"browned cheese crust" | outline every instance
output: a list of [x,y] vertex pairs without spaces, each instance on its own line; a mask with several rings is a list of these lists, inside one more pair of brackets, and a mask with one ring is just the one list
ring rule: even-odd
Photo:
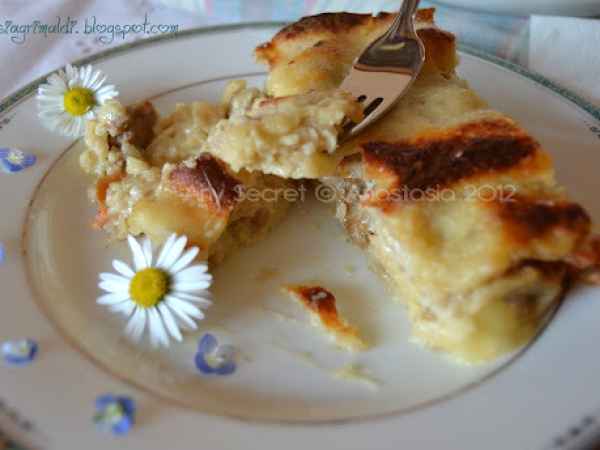
[[169,187],[174,191],[190,198],[198,204],[216,214],[228,213],[235,205],[240,195],[243,184],[228,172],[223,163],[206,152],[197,158],[194,167],[189,167],[185,165],[178,165],[169,175]]
[[[383,33],[391,24],[396,15],[383,12],[376,16],[343,12],[337,13],[324,13],[304,18],[283,28],[268,42],[258,46],[255,52],[257,59],[266,64],[272,69],[281,64],[296,64],[295,57],[300,56],[300,63],[302,59],[301,53],[308,49],[312,50],[311,58],[316,53],[321,53],[328,58],[337,59],[341,62],[349,62],[347,58],[357,47],[361,47]],[[454,35],[434,27],[434,8],[419,10],[416,17],[419,37],[423,40],[426,50],[426,70],[435,68],[446,73],[452,72],[457,63],[455,52],[456,41]],[[330,80],[332,87],[340,83],[342,78]],[[335,41],[336,45],[330,45],[329,41]],[[349,52],[342,51],[344,46]]]

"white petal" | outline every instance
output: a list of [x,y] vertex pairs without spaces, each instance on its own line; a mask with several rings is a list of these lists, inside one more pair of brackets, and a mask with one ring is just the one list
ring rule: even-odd
[[64,112],[57,113],[53,113],[52,116],[55,126],[59,126],[63,127],[67,124],[71,122],[71,116],[67,113],[63,111]]
[[64,93],[59,88],[50,86],[48,85],[38,87],[38,94],[37,96],[38,102],[54,102],[60,104],[61,102],[64,106]]
[[98,79],[93,88],[97,95],[101,95],[103,92],[107,92],[113,89],[114,89],[114,85],[109,85],[103,86],[106,81],[106,76],[101,77],[103,78]]
[[[102,85],[104,81],[101,77],[102,76],[102,72],[98,70],[94,70],[90,72],[90,75],[87,80],[87,87],[94,91],[95,91]],[[99,83],[97,82],[100,81]]]
[[60,114],[64,112],[62,105],[44,105],[40,104],[39,107],[39,115],[44,116],[48,116]]
[[108,100],[117,97],[119,94],[114,85],[108,85],[100,88],[96,91],[95,96],[97,100],[100,104],[104,104]]
[[182,300],[185,300],[189,302],[198,303],[198,308],[205,308],[211,306],[213,302],[210,300],[211,296],[209,291],[199,292],[201,295],[190,295],[192,294],[177,291],[173,291],[169,294]]
[[175,281],[171,288],[176,291],[191,293],[199,293],[207,289],[211,285],[211,281],[209,278],[208,280],[190,281],[184,281],[186,282],[180,281],[181,282]]
[[136,310],[128,321],[126,326],[124,330],[126,334],[132,337],[133,337],[134,333],[133,332],[136,328],[138,317],[138,313],[139,309],[136,309]]
[[174,282],[184,282],[207,281],[212,281],[212,276],[207,273],[207,266],[203,264],[192,266],[179,272],[174,275]]
[[100,90],[106,81],[107,77],[101,72],[100,71],[96,71],[96,72],[92,78],[91,83],[91,89],[92,89],[96,92]]
[[90,65],[86,65],[88,66],[83,67],[80,72],[80,80],[83,87],[89,88],[90,86],[90,81],[92,73],[92,66]]
[[162,321],[162,319],[156,308],[148,308],[149,324],[150,338],[153,346],[162,345],[168,348],[169,344],[169,339]]
[[77,137],[77,133],[75,124],[73,123],[68,123],[65,127],[59,128],[57,131],[61,133],[62,135],[66,137],[73,138]]
[[44,117],[41,113],[40,115],[41,120],[42,118],[42,123],[44,126],[52,131],[57,131],[61,134],[63,134],[62,129],[59,125],[56,118]]
[[71,119],[67,120],[62,120],[61,118],[61,123],[58,124],[58,129],[56,130],[65,136],[69,137],[74,136],[75,133],[74,128],[74,123]]
[[58,114],[65,113],[64,106],[63,104],[56,102],[52,102],[41,100],[38,103],[38,115],[42,115]]
[[118,260],[113,260],[112,265],[115,270],[125,277],[129,279],[130,279],[135,276],[135,272],[130,268],[130,266],[122,261]]
[[38,93],[37,98],[39,102],[46,103],[50,102],[58,104],[62,103],[64,106],[64,94],[57,88],[53,87],[47,86],[40,86],[38,89]]
[[93,69],[93,68],[90,64],[89,69],[89,70],[87,74],[85,82],[86,82],[86,86],[93,91],[95,91],[94,85],[98,78],[100,74],[98,70]]
[[133,314],[130,319],[124,331],[136,341],[139,341],[143,333],[146,323],[147,319],[146,312],[144,308],[138,307]]
[[134,264],[136,271],[140,271],[147,268],[144,253],[138,241],[132,235],[128,235],[128,241],[132,254],[133,254]]
[[64,93],[67,89],[67,85],[65,80],[63,76],[62,77],[60,72],[57,74],[53,74],[48,77],[47,81],[50,85],[59,89]]
[[152,265],[153,254],[152,253],[152,244],[150,239],[147,236],[143,238],[142,244],[142,248],[146,262],[146,267],[151,267]]
[[191,330],[195,330],[198,328],[196,323],[187,315],[182,311],[176,308],[171,306],[169,302],[166,299],[164,303],[169,307],[169,309],[180,323],[186,328]]
[[41,114],[51,112],[51,111],[56,112],[65,112],[64,103],[57,101],[49,99],[43,98],[38,98],[38,113]]
[[39,110],[38,115],[40,119],[44,120],[48,123],[53,124],[51,125],[55,126],[58,124],[56,122],[61,115],[60,111],[49,110],[44,108]]
[[82,66],[84,67],[79,67],[77,70],[77,85],[83,87],[87,87],[85,84],[86,75],[87,71],[86,70],[88,66]]
[[188,316],[201,320],[205,317],[203,313],[195,306],[185,301],[171,295],[166,295],[165,300],[171,309],[174,310],[176,309],[184,313]]
[[49,109],[57,109],[64,110],[64,103],[62,99],[58,99],[53,97],[39,96],[38,99],[38,104],[40,108]]
[[109,305],[109,309],[113,312],[118,313],[120,313],[126,317],[129,317],[133,312],[136,306],[132,301],[123,301],[125,302],[118,303],[111,305]]
[[84,123],[84,119],[81,117],[74,117],[65,113],[54,115],[51,117],[42,113],[40,115],[43,120],[43,124],[52,131],[56,131],[62,135],[69,137],[80,137],[83,131]]
[[180,236],[175,242],[172,246],[169,252],[163,261],[162,266],[163,269],[170,271],[170,269],[174,264],[181,256],[184,249],[187,243],[187,236]]
[[130,279],[122,276],[111,273],[100,273],[99,278],[100,276],[100,280],[105,281],[112,281],[116,283],[123,283],[128,285],[130,281]]
[[70,64],[66,64],[65,71],[67,79],[69,83],[74,82],[78,82],[79,80],[79,70],[75,67]]
[[170,269],[171,273],[175,274],[184,269],[195,259],[199,252],[199,247],[192,247],[185,252],[175,263]]
[[127,293],[114,294],[110,293],[112,294],[105,294],[97,298],[97,303],[101,305],[111,305],[119,303],[129,299],[129,294]]
[[43,84],[38,87],[38,93],[41,92],[48,93],[59,94],[62,96],[66,90],[66,85],[60,83],[65,83],[61,80],[56,83],[49,83]]
[[129,293],[129,283],[124,283],[112,281],[103,281],[98,284],[99,288],[105,291],[118,294],[123,293]]
[[177,236],[176,234],[171,234],[165,242],[162,247],[161,251],[157,260],[156,265],[158,267],[162,267],[162,264],[166,257],[169,253],[172,246],[175,243]]
[[182,341],[182,336],[178,326],[171,312],[167,306],[162,302],[158,306],[159,311],[166,328],[172,337],[176,340],[180,342]]
[[85,125],[85,120],[81,117],[77,116],[79,117],[74,118],[74,129],[71,135],[71,136],[75,137],[79,137],[83,135],[83,133]]
[[170,338],[165,326],[165,325],[160,314],[156,308],[152,311],[154,311],[158,319],[157,320],[157,330],[159,330],[159,344],[162,344],[167,349],[170,345]]
[[159,345],[157,343],[158,339],[154,329],[155,326],[152,319],[152,309],[149,309],[145,312],[147,312],[147,316],[148,334],[151,346],[155,348]]

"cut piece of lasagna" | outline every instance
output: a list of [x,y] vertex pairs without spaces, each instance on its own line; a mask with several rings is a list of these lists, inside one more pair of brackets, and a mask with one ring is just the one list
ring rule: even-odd
[[[376,266],[408,308],[415,336],[432,348],[440,349],[469,362],[486,361],[529,342],[555,307],[568,286],[569,260],[590,233],[590,219],[582,207],[570,201],[555,180],[551,160],[536,140],[511,119],[491,108],[455,74],[457,59],[454,35],[437,28],[433,22],[433,10],[420,10],[417,19],[417,32],[427,48],[424,70],[406,95],[384,118],[337,150],[345,156],[337,167],[335,175],[320,179],[338,191],[337,215],[354,241],[366,249]],[[267,92],[275,98],[337,89],[356,55],[391,25],[393,14],[370,15],[331,13],[305,18],[281,30],[271,41],[256,48],[257,58],[269,66]]]
[[242,169],[272,174],[287,178],[315,178],[334,174],[337,165],[344,156],[338,152],[338,137],[341,132],[346,119],[358,122],[362,117],[362,108],[349,94],[340,91],[310,92],[302,95],[274,98],[266,97],[255,89],[247,89],[241,84],[239,95],[257,94],[253,101],[239,106],[234,104],[229,113],[228,117],[219,121],[207,138],[204,150],[225,161],[233,170],[238,171]]
[[105,231],[114,239],[123,239],[128,234],[145,234],[158,244],[172,233],[186,235],[190,243],[199,247],[212,262],[219,262],[233,249],[253,242],[262,237],[283,218],[290,204],[284,193],[285,189],[294,187],[294,182],[271,175],[243,170],[235,173],[224,162],[202,150],[209,133],[220,120],[226,117],[230,104],[244,100],[238,96],[230,94],[224,103],[215,105],[202,102],[179,105],[171,116],[160,119],[150,102],[127,108],[116,101],[110,101],[101,110],[96,119],[88,122],[85,137],[86,149],[80,157],[80,166],[93,177],[91,197],[99,206],[95,226]]

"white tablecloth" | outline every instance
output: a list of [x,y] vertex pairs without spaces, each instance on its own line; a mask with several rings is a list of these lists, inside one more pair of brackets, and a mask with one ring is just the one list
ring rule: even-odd
[[85,34],[85,20],[91,27],[95,16],[97,24],[143,24],[146,14],[150,21],[156,24],[176,24],[180,30],[215,23],[212,18],[195,15],[185,11],[167,7],[159,3],[148,0],[0,0],[0,27],[8,20],[22,26],[38,21],[42,24],[55,24],[59,16],[63,25],[69,18],[79,21],[73,31],[77,29],[80,33],[64,34],[6,34],[0,32],[0,51],[2,66],[0,73],[0,98],[4,97],[18,88],[46,73],[62,66],[71,61],[111,47],[142,38],[140,34],[130,34],[124,37],[117,37],[111,42],[110,35],[97,32]]
[[[148,25],[177,26],[179,30],[215,24],[264,20],[294,20],[303,15],[328,10],[377,11],[383,9],[389,10],[397,6],[397,0],[253,0],[109,0],[0,0],[0,51],[2,66],[0,73],[0,99],[34,79],[71,61],[116,45],[147,37],[154,34],[130,34],[112,38],[110,33],[97,31],[86,33],[94,22],[98,26],[142,24],[147,17]],[[438,16],[440,24],[456,33],[462,41],[517,62],[554,80],[575,91],[600,107],[600,21],[596,19],[555,18],[549,17],[517,18],[483,15],[440,7]],[[78,21],[70,33],[40,33],[40,24],[55,24],[59,17],[63,28],[69,19]],[[37,32],[22,33],[7,31],[7,21],[21,29],[38,21]],[[428,6],[432,3],[424,0],[421,5]]]

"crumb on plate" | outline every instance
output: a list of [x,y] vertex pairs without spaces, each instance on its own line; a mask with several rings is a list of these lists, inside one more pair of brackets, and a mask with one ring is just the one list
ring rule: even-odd
[[333,293],[320,286],[291,285],[283,287],[284,292],[289,294],[308,310],[311,315],[313,325],[321,327],[334,341],[341,348],[353,352],[366,350],[368,346],[359,334],[358,330],[347,322],[339,313],[336,306],[336,298]]

